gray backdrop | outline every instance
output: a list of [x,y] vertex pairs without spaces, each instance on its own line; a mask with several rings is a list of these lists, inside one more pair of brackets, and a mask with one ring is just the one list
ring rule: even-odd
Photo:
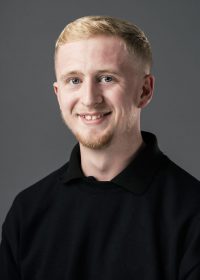
[[153,72],[156,77],[156,84],[154,98],[149,107],[144,110],[142,117],[142,129],[154,132],[158,137],[160,148],[173,160],[194,176],[200,178],[199,168],[200,158],[199,108],[200,96],[199,88],[200,72],[200,36],[199,32],[200,24],[200,1],[159,1],[142,0],[134,1],[98,1],[86,0],[77,2],[73,1],[57,1],[43,0],[37,1],[19,0],[15,1],[1,0],[0,6],[0,115],[1,134],[0,139],[1,156],[0,219],[0,226],[12,202],[17,193],[40,179],[66,162],[75,141],[61,121],[56,99],[53,92],[52,84],[54,80],[53,61],[54,44],[57,37],[67,22],[84,15],[99,14],[116,16],[133,21],[143,29],[151,41],[154,55],[154,67]]

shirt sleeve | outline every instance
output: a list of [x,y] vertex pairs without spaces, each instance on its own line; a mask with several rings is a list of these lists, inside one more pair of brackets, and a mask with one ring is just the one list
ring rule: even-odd
[[21,279],[20,275],[19,262],[19,236],[20,238],[19,231],[19,218],[17,214],[17,210],[15,200],[11,208],[8,213],[4,223],[2,227],[2,238],[0,246],[0,279],[5,280],[19,280]]
[[179,273],[179,279],[182,280],[200,280],[200,215],[199,215],[195,218],[194,218],[188,230],[184,233],[185,235],[185,240],[183,248],[183,256],[181,260],[181,263]]

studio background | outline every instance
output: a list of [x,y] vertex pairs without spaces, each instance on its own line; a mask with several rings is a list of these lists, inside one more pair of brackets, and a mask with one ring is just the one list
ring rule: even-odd
[[0,5],[0,122],[1,129],[0,142],[0,170],[1,174],[0,197],[0,226],[1,226],[15,196],[22,190],[28,187],[65,163],[68,159],[75,140],[61,120],[56,98],[53,91],[54,72],[53,57],[55,41],[63,28],[70,21],[85,15],[109,15],[126,19],[135,23],[143,29],[150,40],[152,46],[154,61],[153,73],[156,78],[154,97],[151,103],[142,113],[142,129],[153,132],[157,135],[160,148],[165,153],[175,162],[194,176],[199,179],[200,152],[199,148],[200,138],[199,126],[200,114],[200,94],[199,90],[200,72],[200,36],[199,32],[200,20],[200,5],[198,0],[183,1],[150,1],[146,0],[132,1],[98,1],[86,0],[81,2],[71,1],[51,1],[47,0],[33,1],[21,0],[15,1],[1,0]]

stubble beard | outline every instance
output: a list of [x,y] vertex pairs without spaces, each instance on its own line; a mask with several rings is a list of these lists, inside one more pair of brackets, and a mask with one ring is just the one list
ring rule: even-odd
[[[99,132],[95,133],[95,130],[92,135],[93,136],[89,135],[85,136],[74,129],[68,124],[67,119],[61,111],[61,116],[63,121],[75,137],[79,143],[83,145],[84,147],[95,150],[100,150],[104,148],[109,146],[111,144],[114,137],[114,132],[115,134],[114,128],[112,127],[100,135],[99,136]],[[133,131],[135,120],[136,122],[136,117],[134,112],[130,112],[128,119],[126,119],[126,124],[125,122],[122,129],[124,137],[128,133],[129,134]],[[123,136],[123,141],[125,141],[125,140]],[[125,112],[122,113],[125,114]]]
[[95,150],[99,150],[104,148],[108,146],[111,142],[113,137],[113,133],[110,131],[107,132],[102,135],[97,136],[96,134],[96,138],[94,135],[85,137],[79,133],[77,132],[73,132],[72,130],[72,132],[75,136],[78,142],[84,146],[84,147]]
[[83,145],[84,147],[95,150],[99,150],[104,148],[108,146],[112,141],[114,133],[113,129],[109,129],[100,135],[99,134],[101,133],[94,131],[92,135],[91,134],[86,136],[85,136],[71,127],[67,121],[66,118],[61,111],[61,116],[64,123],[69,129],[75,137],[79,143]]

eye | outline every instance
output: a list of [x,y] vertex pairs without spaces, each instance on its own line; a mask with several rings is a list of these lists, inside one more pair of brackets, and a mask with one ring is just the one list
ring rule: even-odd
[[73,78],[69,78],[67,81],[67,83],[77,85],[75,84],[79,84],[81,82],[79,78],[77,77],[71,77]]
[[99,81],[105,83],[109,83],[113,81],[113,77],[111,76],[103,76],[99,78]]

